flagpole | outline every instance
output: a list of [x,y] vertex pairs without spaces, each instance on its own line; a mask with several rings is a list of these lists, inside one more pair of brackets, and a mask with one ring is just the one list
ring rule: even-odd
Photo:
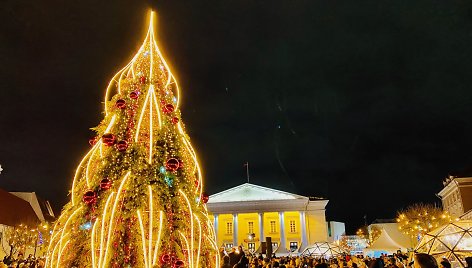
[[248,184],[250,182],[249,169],[249,164],[247,161],[245,165],[246,165],[247,179]]

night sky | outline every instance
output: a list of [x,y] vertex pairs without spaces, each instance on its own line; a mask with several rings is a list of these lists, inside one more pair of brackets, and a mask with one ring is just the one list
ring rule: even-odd
[[44,1],[8,0],[2,2],[0,18],[0,163],[4,169],[0,177],[0,187],[10,191],[34,191],[51,202],[57,212],[68,200],[67,196],[77,164],[90,147],[87,140],[94,134],[89,129],[101,122],[103,96],[109,80],[135,53],[144,37],[148,7],[158,11],[158,42],[182,89],[182,105],[183,121],[202,162],[207,192],[211,194],[246,182],[244,163],[249,162],[252,183],[309,196],[325,197],[330,200],[327,210],[328,220],[345,221],[350,231],[362,224],[365,213],[369,221],[379,218],[393,218],[397,210],[413,202],[440,202],[435,195],[442,187],[442,181],[449,173],[469,167],[472,162],[472,1],[375,0],[369,1],[284,0],[256,1],[252,0],[136,1]]

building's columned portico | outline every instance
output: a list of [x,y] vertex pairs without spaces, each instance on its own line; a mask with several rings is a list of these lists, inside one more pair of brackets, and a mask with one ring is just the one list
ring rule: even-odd
[[241,185],[210,196],[207,206],[209,211],[213,216],[218,245],[227,247],[241,245],[246,248],[258,249],[266,237],[271,237],[273,245],[277,253],[285,253],[291,250],[300,250],[317,241],[326,241],[327,237],[325,210],[328,200],[318,199],[313,200],[307,197],[247,183]]

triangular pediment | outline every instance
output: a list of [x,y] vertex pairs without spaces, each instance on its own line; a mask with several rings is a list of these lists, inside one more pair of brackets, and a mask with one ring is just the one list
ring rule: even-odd
[[210,196],[209,203],[232,202],[254,201],[285,200],[304,199],[308,199],[308,197],[298,195],[278,190],[256,185],[248,183],[244,183],[244,184],[237,186]]

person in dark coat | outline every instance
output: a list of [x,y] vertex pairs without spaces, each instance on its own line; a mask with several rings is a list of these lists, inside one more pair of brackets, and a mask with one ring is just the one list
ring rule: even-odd
[[472,257],[466,257],[465,259],[467,266],[466,268],[472,268]]
[[229,264],[232,268],[236,263],[238,263],[240,259],[240,254],[236,253],[236,249],[234,248],[232,248],[230,253],[228,254],[230,261],[229,260]]
[[438,265],[436,259],[432,256],[428,254],[422,253],[416,253],[414,256],[414,267],[417,268],[438,268]]
[[232,268],[232,266],[230,266],[230,260],[229,256],[225,255],[224,255],[222,259],[222,263],[220,267],[223,268]]

